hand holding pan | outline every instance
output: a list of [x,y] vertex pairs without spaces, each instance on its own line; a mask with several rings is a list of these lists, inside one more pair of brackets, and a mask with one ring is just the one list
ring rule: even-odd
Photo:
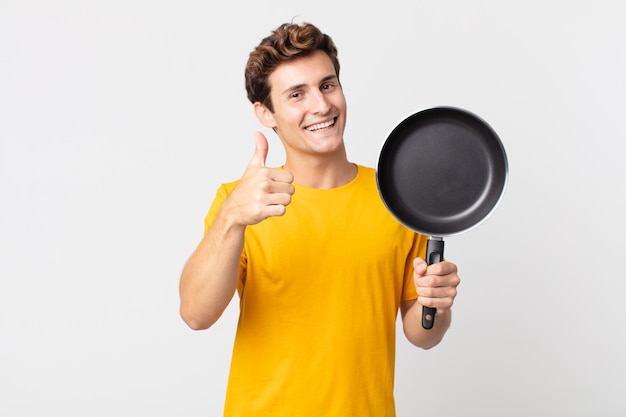
[[[475,227],[487,218],[499,203],[508,178],[508,162],[504,148],[497,134],[485,121],[469,111],[453,107],[436,107],[420,111],[406,118],[391,131],[380,152],[376,176],[379,193],[386,207],[399,222],[414,231],[428,236],[426,259],[428,265],[443,261],[444,237],[461,233]],[[422,324],[425,329],[431,329],[434,323],[436,309],[424,306]]]

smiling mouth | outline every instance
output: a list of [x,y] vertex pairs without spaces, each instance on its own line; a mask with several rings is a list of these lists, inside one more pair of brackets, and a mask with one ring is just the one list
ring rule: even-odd
[[305,128],[308,131],[317,131],[321,130],[326,129],[333,126],[335,123],[336,119],[332,119],[332,120],[325,122],[312,125]]

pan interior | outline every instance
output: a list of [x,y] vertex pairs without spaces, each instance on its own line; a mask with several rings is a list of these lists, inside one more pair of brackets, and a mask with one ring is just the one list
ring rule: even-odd
[[444,236],[462,232],[480,223],[495,207],[504,188],[508,169],[504,150],[496,134],[485,122],[468,112],[452,108],[437,108],[417,113],[406,119],[392,131],[381,152],[378,169],[378,184],[382,199],[395,217],[409,228],[433,236]]

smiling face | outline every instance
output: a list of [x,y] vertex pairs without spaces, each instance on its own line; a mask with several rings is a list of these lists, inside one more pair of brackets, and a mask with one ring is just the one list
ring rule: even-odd
[[338,152],[345,153],[343,135],[346,119],[346,104],[342,89],[330,58],[322,51],[318,50],[307,56],[282,63],[270,74],[269,81],[271,88],[270,94],[274,109],[273,113],[259,102],[255,103],[256,115],[264,126],[275,130],[284,146],[288,159],[292,160],[309,156],[328,156]]

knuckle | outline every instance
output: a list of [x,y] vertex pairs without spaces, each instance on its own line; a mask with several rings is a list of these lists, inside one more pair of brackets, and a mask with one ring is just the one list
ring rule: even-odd
[[432,288],[427,287],[423,287],[418,289],[418,295],[422,297],[426,297],[430,298],[433,296],[433,292]]

